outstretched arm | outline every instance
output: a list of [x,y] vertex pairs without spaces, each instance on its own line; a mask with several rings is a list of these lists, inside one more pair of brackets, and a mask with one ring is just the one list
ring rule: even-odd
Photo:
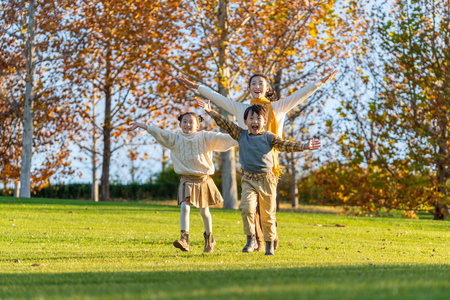
[[288,112],[296,106],[303,102],[316,91],[321,88],[323,84],[333,79],[339,70],[336,70],[329,75],[316,82],[308,84],[301,89],[297,91],[293,94],[279,101],[272,102],[272,106],[276,114],[284,114]]
[[195,82],[191,81],[184,77],[178,77],[178,80],[190,89],[194,89],[200,94],[207,99],[208,99],[218,106],[224,109],[233,115],[237,117],[243,115],[244,112],[248,105],[233,101],[226,97],[216,92],[205,86],[199,84]]
[[199,86],[200,85],[195,82],[191,81],[186,78],[181,76],[182,77],[178,77],[178,80],[184,84],[187,88],[192,89],[196,89],[194,90],[198,89]]
[[306,143],[304,143],[294,142],[279,138],[278,136],[274,135],[272,139],[272,146],[277,150],[281,152],[295,152],[307,150],[315,150],[320,149],[321,145],[320,141],[316,140],[310,140]]
[[138,128],[141,128],[145,130],[149,133],[163,146],[171,150],[174,146],[176,141],[176,134],[170,132],[165,130],[160,129],[159,127],[136,122],[133,122],[130,128],[128,128],[128,131],[132,131]]
[[211,110],[210,100],[206,103],[204,102],[199,100],[198,105],[204,109],[215,121],[219,127],[220,127],[228,133],[233,139],[238,140],[243,130],[242,128],[230,121],[223,116]]
[[337,68],[335,71],[334,71],[329,75],[321,79],[321,81],[323,84],[333,79],[338,72]]
[[145,130],[147,129],[147,125],[146,125],[142,123],[137,122],[133,122],[132,124],[131,122],[131,127],[130,127],[126,130],[131,131],[132,131],[138,128],[141,128]]

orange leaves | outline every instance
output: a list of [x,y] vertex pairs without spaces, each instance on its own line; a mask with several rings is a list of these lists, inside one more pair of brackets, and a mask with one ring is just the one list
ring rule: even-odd
[[[316,186],[320,186],[319,195],[322,204],[335,204],[344,205],[344,209],[353,210],[357,207],[361,209],[358,215],[365,215],[364,212],[378,216],[383,210],[402,209],[408,208],[402,216],[412,218],[417,218],[416,211],[425,207],[429,207],[435,196],[432,191],[428,192],[423,190],[421,180],[417,174],[412,174],[404,172],[401,178],[394,177],[384,169],[360,166],[357,168],[340,164],[330,163],[316,172],[313,177]],[[300,190],[304,189],[301,184]],[[397,184],[402,181],[402,185]]]

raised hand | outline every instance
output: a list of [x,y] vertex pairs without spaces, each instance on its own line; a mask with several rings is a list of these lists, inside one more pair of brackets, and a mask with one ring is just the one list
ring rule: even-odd
[[206,112],[210,112],[211,110],[210,100],[209,99],[206,103],[200,100],[198,100],[197,103],[199,106],[203,108]]
[[139,127],[139,128],[146,129],[147,129],[145,125],[141,123],[135,122],[134,122],[130,125],[132,126],[127,129],[128,131],[132,131]]
[[196,83],[187,79],[187,78],[181,76],[177,78],[179,79],[178,80],[182,83],[188,88],[193,89],[197,89],[199,86],[200,85]]
[[327,76],[321,79],[321,82],[324,83],[328,82],[329,81],[335,77],[335,76],[338,72],[337,68],[334,72]]
[[320,141],[311,139],[310,141],[309,139],[308,148],[311,150],[316,150],[320,148],[321,147],[321,143]]

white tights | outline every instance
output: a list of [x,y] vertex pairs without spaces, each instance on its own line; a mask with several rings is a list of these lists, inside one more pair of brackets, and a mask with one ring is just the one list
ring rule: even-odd
[[[186,230],[184,231],[189,232],[189,223],[190,205],[186,202],[182,202],[181,206],[180,217],[180,224],[181,230]],[[212,220],[211,215],[208,207],[204,208],[200,208],[200,213],[203,219],[204,226],[206,234],[208,234],[212,233]]]

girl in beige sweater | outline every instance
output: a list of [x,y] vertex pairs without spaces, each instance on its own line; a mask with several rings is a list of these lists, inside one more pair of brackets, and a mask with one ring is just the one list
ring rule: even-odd
[[204,234],[205,242],[204,252],[213,253],[215,242],[212,232],[212,219],[209,210],[209,205],[214,205],[224,201],[211,177],[215,170],[212,159],[212,151],[225,151],[237,145],[236,141],[232,139],[229,135],[216,132],[204,131],[198,131],[201,122],[203,118],[192,112],[188,112],[179,116],[178,118],[182,132],[178,133],[173,133],[169,131],[163,130],[158,127],[135,122],[131,124],[130,131],[139,127],[146,130],[163,146],[171,150],[171,157],[173,164],[175,173],[182,175],[178,191],[178,203],[181,207],[180,217],[181,239],[174,242],[174,246],[184,251],[189,251],[189,214],[191,205],[200,208],[200,213],[203,219],[205,230]]

